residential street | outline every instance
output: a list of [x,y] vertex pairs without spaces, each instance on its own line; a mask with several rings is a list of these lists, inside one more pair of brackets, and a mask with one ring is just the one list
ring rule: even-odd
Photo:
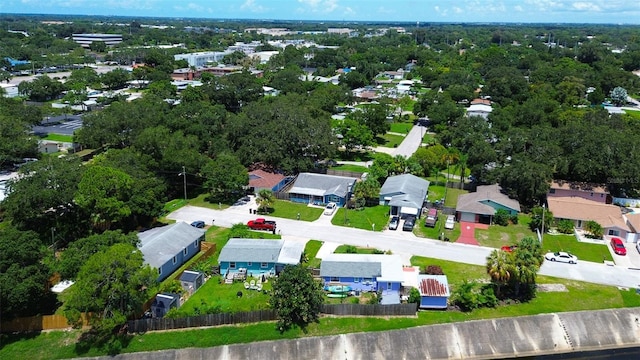
[[[314,222],[309,222],[266,217],[271,220],[276,220],[278,224],[278,232],[285,237],[289,236],[304,239],[311,239],[334,243],[373,247],[382,250],[390,250],[395,254],[402,255],[406,260],[411,254],[421,256],[484,266],[486,262],[486,257],[495,249],[478,246],[441,242],[443,241],[415,237],[412,233],[404,232],[400,230],[377,232],[334,226],[327,222],[324,215],[320,219]],[[562,278],[588,282],[626,287],[640,287],[640,270],[633,270],[620,266],[609,266],[602,264],[583,261],[576,265],[545,262],[541,268],[540,274]],[[257,216],[249,214],[249,209],[254,205],[250,204],[234,206],[222,211],[190,206],[184,207],[170,214],[168,218],[189,223],[195,220],[203,220],[209,225],[215,219],[215,225],[229,227],[236,223],[245,223]],[[374,224],[377,230],[387,224]]]

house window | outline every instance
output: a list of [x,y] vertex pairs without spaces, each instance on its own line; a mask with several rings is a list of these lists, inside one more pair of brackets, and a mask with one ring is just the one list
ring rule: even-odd
[[608,234],[608,235],[615,236],[620,236],[620,232],[619,230],[609,229]]
[[356,277],[354,279],[354,283],[359,283],[360,282],[360,278]]
[[175,264],[177,263],[177,258],[175,255],[172,260],[174,265]]
[[601,193],[600,196],[602,199],[604,196],[604,194]]
[[339,277],[331,277],[330,280],[332,282],[339,282]]
[[247,262],[247,267],[251,267],[252,266],[252,262]]
[[393,283],[389,282],[387,284],[387,290],[393,289],[392,288],[392,284]]
[[188,253],[188,248],[184,248],[183,250],[183,254],[186,256]]
[[593,197],[594,193],[592,192],[591,191],[590,196]]
[[261,268],[268,268],[268,263],[264,262],[261,263]]
[[162,267],[158,268],[158,271],[159,275],[162,275],[162,268],[160,268]]
[[549,192],[551,194],[555,194],[555,190],[557,189],[550,189]]
[[236,269],[236,263],[234,262],[230,262],[229,265],[229,269]]

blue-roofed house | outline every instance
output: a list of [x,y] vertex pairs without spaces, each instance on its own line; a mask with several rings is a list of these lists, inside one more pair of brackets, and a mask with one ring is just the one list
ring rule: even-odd
[[218,259],[220,266],[220,274],[225,274],[242,272],[246,272],[248,275],[256,277],[263,274],[272,275],[278,274],[286,265],[294,265],[299,263],[304,248],[304,244],[300,242],[279,240],[255,239],[249,239],[231,238],[222,249]]
[[389,205],[391,208],[391,215],[397,215],[403,217],[409,215],[420,217],[422,210],[424,201],[428,193],[429,181],[410,174],[405,174],[401,175],[388,177],[380,190],[379,205]]
[[288,191],[290,200],[294,202],[311,203],[322,205],[333,202],[342,207],[351,197],[357,178],[321,174],[311,173],[300,173],[296,179],[292,188]]
[[320,268],[320,274],[325,288],[336,285],[349,286],[353,291],[368,292],[380,292],[382,296],[381,304],[395,304],[400,303],[400,294],[404,276],[402,263],[402,259],[396,255],[352,254],[330,254],[325,256],[322,260]]
[[194,227],[184,222],[178,222],[165,226],[156,228],[138,233],[138,237],[140,241],[139,248],[143,255],[145,263],[153,267],[158,269],[158,281],[164,280],[187,261],[200,251],[200,244],[205,238],[205,231]]
[[446,309],[450,292],[448,282],[446,275],[430,275],[420,274],[418,277],[418,289],[420,293],[421,300],[420,301],[419,308],[426,309]]

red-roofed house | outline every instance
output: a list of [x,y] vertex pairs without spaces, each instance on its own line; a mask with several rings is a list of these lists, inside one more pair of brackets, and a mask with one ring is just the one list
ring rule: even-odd
[[261,169],[257,169],[249,172],[249,188],[253,190],[256,194],[261,190],[266,189],[270,190],[274,192],[278,191],[287,184],[290,178],[278,173],[274,173],[265,171]]
[[448,282],[446,275],[428,275],[420,274],[418,277],[418,288],[421,298],[419,308],[426,309],[447,309],[448,298],[450,294]]

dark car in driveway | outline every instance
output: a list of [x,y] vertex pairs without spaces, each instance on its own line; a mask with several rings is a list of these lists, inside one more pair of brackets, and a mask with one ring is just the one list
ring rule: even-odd
[[397,216],[393,216],[390,221],[388,228],[391,230],[396,230],[398,227],[400,222],[400,218]]
[[198,220],[191,223],[191,226],[202,229],[203,228],[205,227],[205,222],[200,220]]
[[415,224],[415,222],[416,218],[413,216],[408,216],[405,220],[403,226],[403,231],[412,231]]

